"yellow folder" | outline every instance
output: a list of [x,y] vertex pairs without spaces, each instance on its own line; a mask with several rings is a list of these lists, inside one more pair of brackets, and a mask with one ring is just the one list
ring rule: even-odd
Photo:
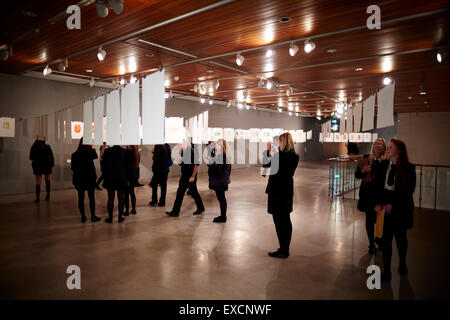
[[383,234],[384,217],[385,211],[386,210],[382,209],[381,210],[377,212],[376,224],[375,229],[375,237],[378,238],[382,238]]

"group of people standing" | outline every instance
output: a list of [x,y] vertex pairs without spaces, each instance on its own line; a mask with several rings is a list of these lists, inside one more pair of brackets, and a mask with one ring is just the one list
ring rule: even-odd
[[[376,244],[382,253],[383,261],[383,271],[381,277],[381,281],[391,281],[392,242],[395,237],[399,258],[398,274],[403,275],[408,275],[406,259],[408,246],[407,230],[413,228],[413,217],[414,203],[413,196],[416,184],[415,166],[409,162],[406,146],[401,140],[393,139],[387,145],[384,139],[377,139],[373,144],[369,155],[365,155],[358,163],[355,174],[355,178],[362,179],[359,196],[358,209],[366,213],[366,229],[369,242],[369,254],[376,254]],[[374,238],[374,228],[378,217],[383,223],[382,238]]]

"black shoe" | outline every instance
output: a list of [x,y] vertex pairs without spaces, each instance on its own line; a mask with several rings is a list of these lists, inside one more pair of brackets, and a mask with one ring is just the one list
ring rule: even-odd
[[35,203],[39,203],[41,201],[39,199],[35,199],[34,201]]
[[81,221],[81,223],[85,223],[87,220],[88,219],[84,216],[82,216]]
[[103,190],[102,189],[98,184],[97,186],[96,184],[95,189],[99,190]]
[[213,222],[218,223],[225,223],[227,220],[227,218],[222,216],[217,216],[219,217],[215,217],[213,220]]
[[133,209],[129,212],[132,214],[136,214],[137,213],[135,209]]
[[376,254],[376,249],[374,245],[370,245],[372,246],[369,246],[369,252],[368,250],[369,254],[375,255],[373,254]]
[[199,210],[197,209],[194,213],[193,211],[193,215],[197,215],[201,214],[206,210],[202,209],[204,210]]
[[407,276],[408,274],[408,270],[406,266],[399,266],[398,271],[399,275],[403,276]]
[[118,220],[119,223],[121,223],[125,221],[125,218],[121,217],[119,217]]
[[107,223],[112,223],[112,221],[113,223],[112,218],[106,218],[104,221]]
[[46,201],[50,200],[50,196],[48,193],[45,198]]
[[280,249],[274,252],[269,252],[268,255],[272,257],[277,258],[287,259],[289,256],[289,254],[284,252],[283,253]]
[[95,223],[96,222],[100,221],[102,219],[96,216],[92,216],[91,218],[91,222]]
[[154,207],[157,206],[157,202],[155,201],[151,201],[150,200],[149,205]]
[[383,272],[381,275],[381,281],[384,282],[391,281],[391,273],[389,273]]
[[167,215],[171,217],[178,217],[179,215],[180,214],[172,211],[169,211],[165,213],[167,214]]
[[122,214],[125,216],[129,216],[129,212],[127,211],[126,211]]
[[165,203],[161,203],[161,202],[156,205],[159,207],[164,207],[165,205]]

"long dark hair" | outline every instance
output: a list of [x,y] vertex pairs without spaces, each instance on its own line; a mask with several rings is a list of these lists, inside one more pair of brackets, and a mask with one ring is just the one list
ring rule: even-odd
[[409,183],[408,170],[410,166],[410,163],[405,143],[402,141],[398,139],[391,139],[390,142],[392,142],[396,147],[398,151],[398,157],[396,165],[397,170],[396,175],[396,179],[400,185],[404,187]]
[[137,168],[139,165],[139,154],[138,147],[134,145],[128,145],[130,152],[132,159],[131,158],[132,164],[133,169],[137,169]]
[[79,144],[77,150],[78,151],[85,151],[91,149],[92,147],[91,145],[87,145],[83,144],[83,138],[81,138],[79,142]]

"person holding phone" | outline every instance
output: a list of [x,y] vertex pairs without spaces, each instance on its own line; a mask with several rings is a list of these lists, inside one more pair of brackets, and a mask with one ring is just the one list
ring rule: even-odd
[[386,143],[384,139],[378,137],[373,144],[369,155],[364,155],[362,159],[358,161],[358,164],[356,168],[355,177],[358,179],[362,179],[359,192],[359,198],[357,208],[360,211],[364,212],[366,216],[365,222],[365,226],[369,242],[369,253],[375,255],[376,251],[374,233],[374,228],[376,221],[377,214],[374,209],[374,190],[373,181],[377,174],[382,163],[385,159],[386,147]]

